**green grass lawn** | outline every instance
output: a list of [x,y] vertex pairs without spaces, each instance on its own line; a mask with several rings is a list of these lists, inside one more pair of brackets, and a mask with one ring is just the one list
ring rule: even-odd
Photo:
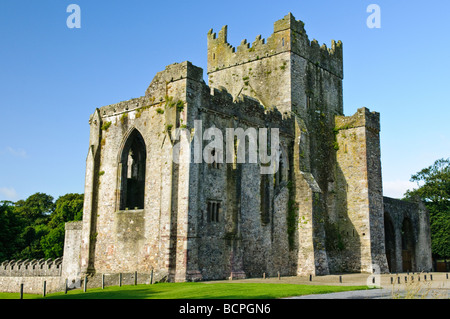
[[[281,284],[249,283],[215,283],[213,284],[188,282],[190,283],[160,283],[152,285],[120,286],[105,287],[105,289],[97,288],[88,289],[86,293],[80,289],[68,291],[68,294],[60,293],[48,294],[44,299],[273,299],[285,297],[312,294],[318,294],[356,290],[364,290],[369,288],[366,286],[340,286]],[[17,299],[21,296],[17,293],[0,293],[0,299]],[[38,299],[43,297],[41,295],[24,294],[24,299]]]

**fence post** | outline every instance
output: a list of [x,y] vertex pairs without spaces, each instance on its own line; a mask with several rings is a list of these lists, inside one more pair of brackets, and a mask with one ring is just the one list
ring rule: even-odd
[[23,299],[23,289],[24,285],[22,282],[20,285],[20,299]]
[[68,288],[68,280],[66,277],[65,282],[65,284],[64,293],[67,294]]
[[83,291],[86,292],[87,288],[87,276],[85,276],[84,279],[84,284]]
[[119,273],[119,287],[123,286],[122,285],[122,273]]
[[153,268],[151,271],[150,284],[153,284]]
[[137,285],[137,271],[135,271],[134,281],[134,285]]
[[339,282],[342,283],[342,276],[340,274],[339,278]]
[[46,295],[46,282],[44,279],[43,284],[43,297],[47,296]]
[[105,276],[102,272],[102,289],[104,289],[105,285]]

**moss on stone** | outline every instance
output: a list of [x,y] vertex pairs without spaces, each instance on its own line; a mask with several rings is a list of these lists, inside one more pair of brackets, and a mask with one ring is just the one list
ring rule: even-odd
[[105,121],[101,127],[102,130],[107,131],[110,126],[111,126],[112,122],[110,121],[106,122]]

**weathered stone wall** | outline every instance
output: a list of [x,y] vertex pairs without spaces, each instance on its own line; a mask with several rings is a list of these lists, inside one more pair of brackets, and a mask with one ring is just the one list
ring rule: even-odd
[[[188,252],[190,256],[198,256],[198,267],[203,279],[241,278],[245,276],[260,276],[263,272],[275,274],[279,271],[288,274],[288,258],[282,258],[287,249],[287,228],[286,224],[287,206],[287,180],[274,187],[274,175],[269,175],[267,187],[268,220],[262,217],[261,202],[261,179],[259,157],[256,163],[249,163],[249,139],[238,143],[245,143],[246,163],[226,163],[225,147],[223,151],[222,164],[216,165],[205,163],[191,165],[190,186],[191,207],[196,207],[198,211],[190,221],[190,235],[193,239]],[[195,127],[203,131],[211,127],[219,129],[225,140],[227,128],[247,130],[254,129],[256,133],[261,128],[279,127],[283,146],[291,143],[289,119],[283,120],[278,111],[266,112],[259,102],[243,95],[235,102],[227,91],[214,89],[211,96],[204,96],[199,108],[191,107],[188,112],[196,115],[193,119],[200,120],[204,127]],[[215,222],[208,221],[208,201],[220,202],[219,220]],[[287,179],[287,168],[285,167],[283,178]],[[203,149],[210,142],[206,140],[203,143]],[[230,144],[235,144],[233,138]]]
[[[174,265],[184,254],[184,245],[178,240],[186,241],[187,201],[188,197],[189,170],[179,168],[172,160],[172,142],[170,132],[182,123],[187,123],[186,89],[189,81],[201,81],[201,72],[194,73],[199,69],[185,63],[170,66],[164,71],[156,75],[144,97],[100,108],[91,118],[91,143],[99,140],[98,151],[98,162],[91,165],[89,156],[87,163],[86,190],[93,199],[91,206],[85,206],[83,221],[82,271],[86,273],[91,272],[138,272],[167,271],[171,267],[182,273],[170,275],[184,277],[183,269],[185,261],[178,267]],[[121,182],[123,165],[120,155],[129,136],[136,131],[142,136],[146,148],[144,209],[129,208],[121,209],[120,197],[123,191]],[[96,167],[91,172],[90,167]],[[181,104],[175,105],[180,100]]]
[[20,292],[21,283],[23,286],[23,293],[36,294],[43,294],[44,280],[46,283],[46,293],[52,293],[62,291],[64,290],[64,285],[61,281],[61,276],[14,276],[8,277],[0,276],[0,288],[2,292],[16,293]]
[[0,264],[0,291],[5,292],[20,292],[20,286],[23,284],[24,293],[42,293],[44,281],[46,282],[46,292],[54,292],[61,291],[63,286],[61,284],[62,263],[63,261],[61,257],[57,259],[53,259],[15,260],[5,261]]
[[[429,213],[421,201],[411,202],[385,197],[384,198],[384,220],[386,232],[386,253],[388,256],[390,272],[415,271],[429,271],[432,269],[431,246],[431,237],[429,219]],[[409,241],[412,245],[413,243],[411,261],[410,267],[404,263],[404,251],[408,249],[407,245]],[[405,227],[408,223],[411,227]]]
[[64,258],[63,257],[61,276],[63,280],[67,279],[69,288],[76,287],[80,285],[81,270],[80,261],[81,245],[82,225],[83,227],[81,220],[76,222],[70,222],[65,224]]
[[85,279],[87,284],[86,286],[87,290],[94,288],[102,287],[126,285],[145,284],[154,284],[160,282],[166,282],[168,279],[168,273],[159,273],[155,272],[151,273],[142,273],[135,272],[131,273],[100,273],[90,274],[82,278],[80,287],[84,287]]
[[336,179],[337,183],[336,191],[336,213],[329,219],[336,234],[337,246],[328,252],[333,260],[334,271],[348,270],[352,271],[373,272],[373,264],[377,264],[382,272],[387,272],[387,263],[385,259],[382,189],[379,138],[379,113],[371,112],[365,108],[361,108],[351,117],[337,116],[335,129],[337,154]]

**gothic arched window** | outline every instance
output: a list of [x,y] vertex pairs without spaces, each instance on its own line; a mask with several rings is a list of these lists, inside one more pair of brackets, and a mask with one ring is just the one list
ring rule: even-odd
[[120,210],[131,209],[144,209],[145,178],[146,158],[146,148],[144,140],[141,134],[135,129],[134,129],[129,136],[123,148],[120,159],[121,174],[120,183]]

